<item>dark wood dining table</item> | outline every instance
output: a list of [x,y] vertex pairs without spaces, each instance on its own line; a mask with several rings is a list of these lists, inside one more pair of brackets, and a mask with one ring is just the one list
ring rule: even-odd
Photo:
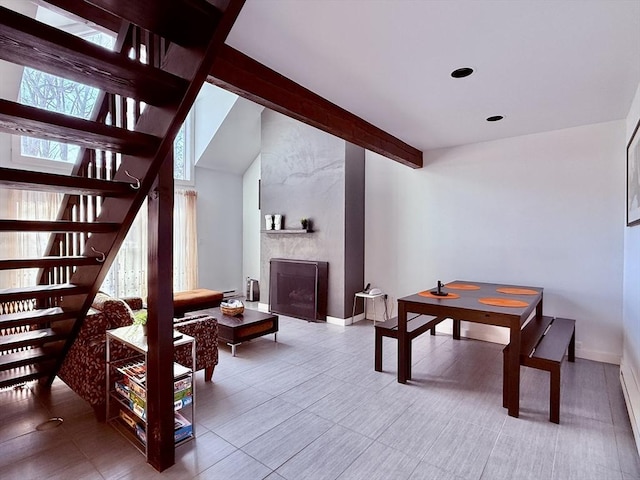
[[508,414],[516,418],[519,414],[520,364],[520,336],[522,326],[535,312],[535,316],[542,317],[543,301],[543,288],[537,287],[487,283],[460,280],[445,284],[440,290],[448,295],[439,297],[429,293],[438,289],[434,288],[398,299],[398,383],[406,383],[410,378],[411,341],[407,333],[407,314],[420,314],[454,319],[453,337],[460,339],[460,320],[509,328],[510,347],[507,359],[507,379],[505,383]]

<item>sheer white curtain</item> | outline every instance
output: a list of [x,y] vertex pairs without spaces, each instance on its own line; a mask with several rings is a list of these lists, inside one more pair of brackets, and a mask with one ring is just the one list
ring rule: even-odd
[[[117,297],[136,295],[147,298],[147,210],[145,202],[138,214],[109,272],[100,289]],[[174,217],[174,291],[196,289],[198,285],[197,221],[196,212],[197,192],[190,190],[179,190],[175,192]],[[28,220],[55,220],[63,195],[54,193],[16,190],[2,188],[0,192],[0,218]],[[43,256],[51,233],[25,232],[0,232],[0,259],[36,258]],[[38,269],[0,270],[0,288],[17,288],[36,284]]]
[[[146,201],[137,216],[109,272],[102,285],[101,289],[111,295],[119,297],[128,296],[136,296],[147,297],[147,216]],[[179,291],[197,288],[198,282],[197,226],[196,211],[197,192],[189,190],[176,190],[174,197],[174,290]]]
[[174,291],[181,291],[194,289],[198,287],[198,262],[197,239],[197,221],[196,214],[197,192],[192,190],[180,190],[175,192],[174,203]]
[[[56,193],[15,190],[2,188],[0,192],[0,218],[9,219],[32,220],[55,220],[62,200],[62,195]],[[0,256],[4,259],[35,258],[43,256],[51,234],[47,232],[43,233],[35,232],[0,232]],[[6,270],[0,271],[0,288],[15,288],[36,285],[38,269],[23,269],[21,270]]]
[[147,251],[148,225],[147,204],[146,199],[138,213],[100,289],[114,297],[139,296],[146,299],[147,293]]

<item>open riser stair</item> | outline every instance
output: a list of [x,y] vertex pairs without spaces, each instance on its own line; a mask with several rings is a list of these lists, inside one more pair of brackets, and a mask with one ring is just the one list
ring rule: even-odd
[[133,2],[128,0],[52,0],[39,3],[115,33],[116,39],[113,52],[9,9],[0,6],[0,59],[98,88],[100,92],[91,117],[86,120],[21,104],[12,99],[0,99],[0,132],[58,141],[81,146],[80,152],[69,176],[0,167],[0,188],[59,193],[61,198],[57,218],[46,220],[26,218],[0,218],[0,235],[26,235],[44,231],[50,235],[46,249],[33,258],[12,258],[5,252],[0,254],[0,274],[37,268],[36,280],[31,285],[5,284],[0,287],[0,389],[38,379],[45,385],[51,384],[140,207],[151,190],[164,162],[172,162],[173,141],[210,70],[214,59],[242,7],[243,0],[229,0],[213,4],[204,0],[165,0]]

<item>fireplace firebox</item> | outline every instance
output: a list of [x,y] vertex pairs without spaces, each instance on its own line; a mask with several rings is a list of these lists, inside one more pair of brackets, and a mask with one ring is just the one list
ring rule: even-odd
[[328,271],[328,263],[324,262],[286,259],[270,259],[270,275],[269,294],[270,312],[285,315],[310,321],[326,321],[327,311]]

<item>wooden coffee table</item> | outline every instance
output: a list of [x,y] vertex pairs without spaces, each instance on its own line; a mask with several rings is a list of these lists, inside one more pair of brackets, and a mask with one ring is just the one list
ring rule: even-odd
[[278,323],[278,316],[270,313],[247,309],[240,315],[234,317],[225,315],[221,312],[219,307],[197,311],[197,313],[206,313],[216,318],[218,322],[218,337],[231,347],[232,356],[236,357],[236,347],[241,343],[262,336],[273,333],[274,335],[274,341],[277,341]]

